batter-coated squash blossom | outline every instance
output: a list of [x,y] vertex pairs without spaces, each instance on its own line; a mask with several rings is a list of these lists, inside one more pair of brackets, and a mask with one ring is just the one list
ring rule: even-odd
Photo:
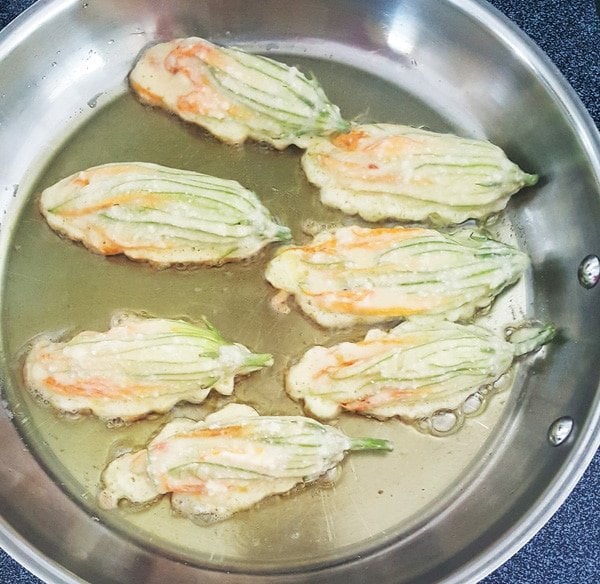
[[341,327],[420,315],[439,315],[451,320],[469,319],[477,311],[489,306],[497,294],[519,278],[528,264],[527,256],[515,248],[490,239],[473,228],[461,228],[449,233],[419,227],[365,228],[353,226],[319,233],[309,245],[284,247],[267,267],[266,278],[275,287],[292,294],[303,311],[324,327]]
[[212,389],[224,395],[231,395],[234,389],[234,378],[272,365],[271,354],[255,354],[241,344],[227,342],[209,323],[196,325],[180,320],[141,317],[136,315],[121,314],[114,317],[107,332],[88,331],[80,333],[67,342],[55,342],[45,335],[35,341],[25,361],[24,372],[25,383],[32,391],[57,408],[66,412],[89,412],[108,420],[132,421],[152,412],[165,412],[181,401],[201,403]]
[[166,494],[171,494],[171,507],[189,518],[211,521],[223,520],[236,512],[250,507],[268,496],[289,491],[296,485],[313,481],[333,470],[350,450],[392,450],[392,445],[389,441],[372,438],[350,438],[338,429],[301,416],[260,416],[249,406],[231,404],[202,421],[179,418],[167,424],[145,449],[123,455],[110,462],[102,476],[103,487],[99,499],[104,508],[114,508],[122,498],[135,503],[146,503]]
[[289,229],[276,223],[255,194],[234,181],[148,163],[113,163],[90,168],[67,177],[42,192],[40,203],[41,211],[52,228],[74,240],[80,241],[93,252],[106,255],[123,254],[134,260],[145,260],[160,266],[178,263],[215,265],[250,257],[270,242],[288,240],[292,237]]
[[305,148],[310,137],[348,130],[350,124],[342,119],[339,108],[331,103],[316,80],[307,77],[297,69],[271,59],[232,48],[219,47],[201,38],[193,37],[174,40],[151,47],[141,57],[130,74],[130,85],[143,102],[171,111],[187,121],[200,125],[225,142],[239,144],[250,138],[269,143],[280,150],[292,144]]
[[507,341],[480,326],[452,323],[439,319],[420,318],[404,322],[388,332],[376,329],[369,331],[364,340],[354,343],[346,342],[327,348],[320,346],[313,347],[304,354],[298,363],[290,368],[286,381],[287,392],[293,399],[303,401],[307,411],[321,419],[331,419],[343,411],[385,418],[397,416],[410,422],[430,416],[439,410],[452,410],[458,408],[472,395],[496,381],[509,370],[515,357],[537,349],[552,338],[555,331],[553,326],[528,323],[516,329]]
[[526,173],[508,159],[500,148],[488,142],[432,132],[412,127],[390,124],[355,125],[350,133],[312,140],[302,159],[302,165],[309,180],[320,188],[322,202],[350,214],[357,214],[369,221],[388,219],[411,221],[430,220],[439,225],[462,223],[468,219],[480,219],[505,208],[510,196],[523,187],[536,184],[537,176]]

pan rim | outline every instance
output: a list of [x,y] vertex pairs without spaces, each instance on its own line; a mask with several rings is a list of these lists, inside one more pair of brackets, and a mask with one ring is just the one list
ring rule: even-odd
[[[470,578],[481,578],[497,567],[524,545],[548,520],[562,504],[584,473],[600,444],[600,396],[597,392],[594,409],[585,425],[578,430],[577,445],[540,497],[549,499],[550,503],[531,508],[507,533],[506,544],[500,552],[483,564],[479,563],[477,557],[446,582],[463,582]],[[548,89],[567,112],[579,138],[590,158],[597,182],[600,184],[600,135],[593,121],[578,97],[557,68],[535,44],[511,22],[498,11],[487,3],[471,0],[446,0],[460,10],[476,17],[490,31],[513,50],[525,53],[530,59],[526,62],[546,84]],[[43,19],[74,4],[74,0],[39,0],[0,32],[0,57],[23,37],[26,31],[35,29],[35,18]],[[0,544],[8,553],[41,578],[58,575],[53,561],[39,552],[35,556],[34,549],[2,518],[0,536]],[[73,582],[83,582],[79,579],[55,580]],[[20,541],[20,546],[13,545],[13,541]],[[365,557],[361,562],[369,560]]]

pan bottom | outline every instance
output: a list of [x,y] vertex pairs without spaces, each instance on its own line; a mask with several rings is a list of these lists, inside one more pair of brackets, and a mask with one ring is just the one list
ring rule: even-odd
[[[292,147],[280,153],[257,143],[232,148],[163,112],[140,105],[128,92],[95,109],[89,121],[64,139],[49,164],[42,171],[15,228],[7,257],[3,291],[4,315],[11,315],[2,322],[5,354],[11,359],[12,377],[6,393],[17,422],[33,452],[60,485],[87,510],[92,517],[142,543],[197,564],[232,569],[282,568],[338,560],[401,536],[409,523],[454,493],[465,471],[479,459],[486,439],[492,435],[511,392],[497,394],[483,413],[468,420],[459,432],[443,438],[428,436],[396,420],[384,422],[348,416],[342,416],[338,425],[350,435],[369,435],[393,440],[396,449],[389,455],[355,454],[347,459],[335,484],[312,485],[285,496],[273,498],[222,523],[202,527],[172,514],[166,500],[147,508],[104,512],[96,506],[101,471],[115,452],[142,446],[168,417],[154,417],[126,427],[108,428],[96,419],[63,417],[32,398],[23,386],[20,366],[29,341],[38,333],[52,331],[106,330],[112,313],[123,310],[140,311],[163,317],[207,318],[227,337],[260,352],[272,352],[276,366],[240,381],[233,399],[253,405],[262,414],[296,414],[302,411],[283,392],[284,370],[310,346],[360,339],[366,328],[328,332],[306,319],[296,308],[288,315],[277,314],[269,304],[274,292],[262,277],[272,249],[249,262],[210,269],[159,270],[118,257],[101,258],[51,232],[37,210],[37,193],[61,178],[90,166],[115,161],[146,161],[237,180],[255,192],[278,219],[292,228],[295,242],[309,239],[302,231],[307,220],[322,225],[365,224],[320,204],[317,190],[308,183],[300,167],[301,151]],[[332,101],[340,105],[345,118],[402,123],[465,134],[466,129],[452,126],[432,109],[386,81],[342,64],[289,56],[284,60],[318,76]],[[497,330],[524,315],[527,283],[521,282],[501,297],[484,321]],[[202,407],[180,406],[170,415],[200,417],[228,400],[212,397]],[[505,216],[489,229],[504,242],[515,243],[510,224]]]

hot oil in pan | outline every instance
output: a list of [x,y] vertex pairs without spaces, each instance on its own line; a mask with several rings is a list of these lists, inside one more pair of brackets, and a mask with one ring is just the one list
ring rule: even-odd
[[[32,448],[53,475],[93,516],[147,543],[205,562],[218,562],[234,566],[280,566],[325,560],[363,550],[399,533],[409,517],[425,512],[474,460],[500,416],[509,392],[497,395],[483,414],[469,420],[456,435],[434,439],[394,420],[383,422],[346,415],[339,424],[349,434],[388,438],[396,444],[393,454],[352,454],[345,460],[340,478],[333,486],[313,485],[287,496],[273,498],[224,522],[203,527],[172,515],[166,500],[147,509],[105,513],[95,503],[101,471],[112,456],[124,448],[140,447],[167,418],[159,417],[119,428],[109,428],[93,418],[69,419],[36,402],[22,387],[19,359],[31,338],[44,331],[106,330],[112,313],[124,309],[166,317],[207,318],[229,339],[244,343],[254,351],[274,353],[275,366],[238,382],[236,399],[253,405],[263,414],[297,414],[302,410],[286,397],[282,384],[286,367],[312,345],[362,339],[366,328],[329,332],[318,327],[294,309],[287,315],[277,314],[269,304],[274,292],[263,279],[264,268],[274,249],[270,248],[250,262],[209,269],[159,270],[118,257],[103,258],[51,232],[37,211],[37,193],[67,175],[90,166],[117,161],[146,161],[235,179],[254,191],[281,222],[292,227],[296,242],[308,239],[301,229],[306,220],[329,224],[360,222],[321,205],[316,189],[307,182],[299,166],[301,152],[293,147],[281,152],[253,143],[240,147],[225,146],[202,131],[159,111],[142,106],[128,93],[97,111],[92,119],[66,140],[42,175],[15,229],[4,278],[4,349],[12,360],[12,384],[8,390],[11,407]],[[384,81],[338,64],[294,58],[289,61],[315,73],[347,118],[425,125],[437,131],[454,130],[433,111]],[[505,324],[518,316],[524,301],[523,284],[495,305],[494,320]],[[223,398],[211,398],[202,411],[214,410]],[[176,411],[198,416],[198,407],[182,406]]]

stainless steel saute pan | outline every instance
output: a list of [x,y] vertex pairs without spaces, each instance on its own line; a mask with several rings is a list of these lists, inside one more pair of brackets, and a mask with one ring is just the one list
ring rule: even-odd
[[[505,560],[547,520],[574,485],[600,443],[599,362],[600,297],[587,276],[600,249],[600,138],[589,117],[552,65],[522,34],[475,0],[337,1],[241,1],[45,0],[0,35],[0,113],[3,401],[0,429],[4,463],[0,467],[0,544],[43,578],[53,582],[366,582],[467,582],[477,580]],[[313,486],[206,528],[171,515],[166,504],[145,510],[104,512],[95,505],[100,473],[114,449],[143,443],[162,422],[156,418],[123,428],[109,428],[91,419],[66,419],[37,402],[23,389],[20,368],[29,340],[43,331],[103,330],[114,310],[142,310],[162,316],[208,317],[229,337],[276,354],[273,372],[242,382],[236,396],[267,413],[297,412],[280,387],[284,370],[308,345],[334,340],[298,313],[279,321],[269,308],[270,290],[259,271],[248,265],[211,270],[157,270],[122,259],[98,257],[50,232],[36,209],[38,191],[72,172],[101,163],[128,160],[149,161],[236,179],[258,192],[276,215],[299,234],[302,221],[340,222],[340,214],[323,208],[299,169],[299,150],[277,152],[254,143],[233,149],[166,114],[142,106],[129,93],[125,77],[143,48],[160,40],[194,35],[260,52],[315,73],[347,118],[404,123],[488,139],[504,148],[521,167],[542,177],[537,187],[515,196],[492,230],[526,250],[533,264],[523,281],[500,299],[489,318],[496,324],[526,315],[557,324],[560,338],[518,367],[513,390],[496,395],[485,411],[450,437],[430,437],[395,422],[345,419],[341,423],[355,433],[372,433],[395,440],[394,456],[352,459],[334,488]]]

